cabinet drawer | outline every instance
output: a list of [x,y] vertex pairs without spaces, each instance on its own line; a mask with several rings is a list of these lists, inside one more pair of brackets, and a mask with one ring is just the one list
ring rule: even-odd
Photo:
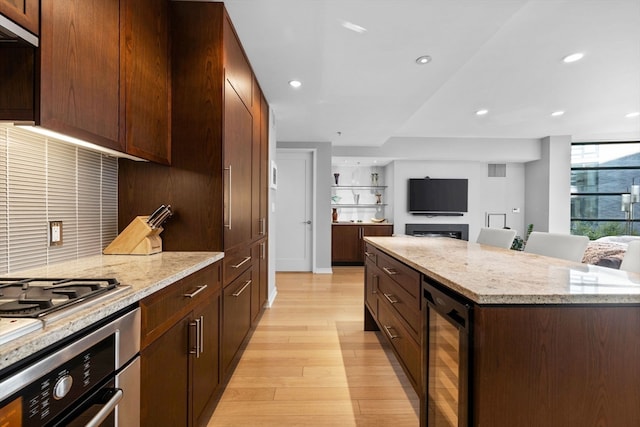
[[365,257],[365,261],[369,261],[373,263],[373,264],[377,264],[377,259],[379,251],[379,250],[375,248],[375,247],[368,243],[365,243],[365,251],[364,253]]
[[421,358],[420,347],[411,337],[400,320],[389,311],[385,304],[380,303],[378,306],[378,321],[382,332],[389,341],[395,350],[399,360],[403,366],[416,391],[419,393],[419,381],[421,369]]
[[250,328],[251,314],[252,270],[247,270],[223,290],[222,345],[220,354],[223,374],[225,377],[231,365],[231,364]]
[[412,296],[413,300],[411,304],[418,310],[420,310],[421,304],[421,277],[420,273],[399,261],[392,258],[384,252],[379,251],[377,257],[377,265],[384,273],[387,276],[403,288]]
[[224,270],[224,286],[226,286],[232,282],[243,272],[252,265],[253,260],[252,257],[251,248],[247,247],[236,250],[225,252],[225,257],[223,258]]
[[210,298],[212,294],[221,288],[220,277],[221,263],[217,262],[196,272],[153,294],[143,299],[140,303],[142,318],[142,334],[143,346],[148,344],[160,335],[195,305]]
[[378,304],[384,304],[393,311],[396,315],[401,317],[407,324],[409,332],[417,342],[419,339],[419,333],[421,329],[421,321],[420,312],[415,303],[414,297],[383,272],[377,280],[377,295],[382,302]]
[[378,289],[380,277],[380,272],[373,262],[368,259],[365,263],[365,301],[370,310],[370,313],[377,319],[378,293]]

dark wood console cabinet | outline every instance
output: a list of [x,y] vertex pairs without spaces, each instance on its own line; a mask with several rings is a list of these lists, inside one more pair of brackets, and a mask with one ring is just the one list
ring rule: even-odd
[[393,224],[383,224],[341,223],[332,225],[332,265],[364,265],[364,242],[363,238],[366,236],[391,236],[393,233]]

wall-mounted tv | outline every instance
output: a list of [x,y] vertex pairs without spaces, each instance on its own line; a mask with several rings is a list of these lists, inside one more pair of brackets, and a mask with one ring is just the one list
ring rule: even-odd
[[427,177],[425,178],[413,178],[408,180],[408,208],[410,213],[419,214],[444,215],[460,215],[467,211],[468,201],[468,179],[435,179]]

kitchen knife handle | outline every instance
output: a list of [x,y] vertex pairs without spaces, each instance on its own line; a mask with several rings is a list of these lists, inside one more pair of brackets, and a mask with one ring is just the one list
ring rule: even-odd
[[232,196],[231,192],[232,186],[232,167],[230,164],[228,168],[224,168],[225,171],[228,171],[229,178],[228,179],[228,210],[227,208],[228,216],[228,223],[223,225],[225,226],[224,227],[230,230],[232,229],[232,223],[231,219],[232,213]]

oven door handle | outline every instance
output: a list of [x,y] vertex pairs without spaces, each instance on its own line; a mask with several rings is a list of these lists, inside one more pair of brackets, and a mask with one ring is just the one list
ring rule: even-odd
[[97,427],[111,414],[118,404],[122,399],[124,394],[122,389],[117,388],[113,389],[114,395],[110,398],[93,418],[87,423],[85,427]]

